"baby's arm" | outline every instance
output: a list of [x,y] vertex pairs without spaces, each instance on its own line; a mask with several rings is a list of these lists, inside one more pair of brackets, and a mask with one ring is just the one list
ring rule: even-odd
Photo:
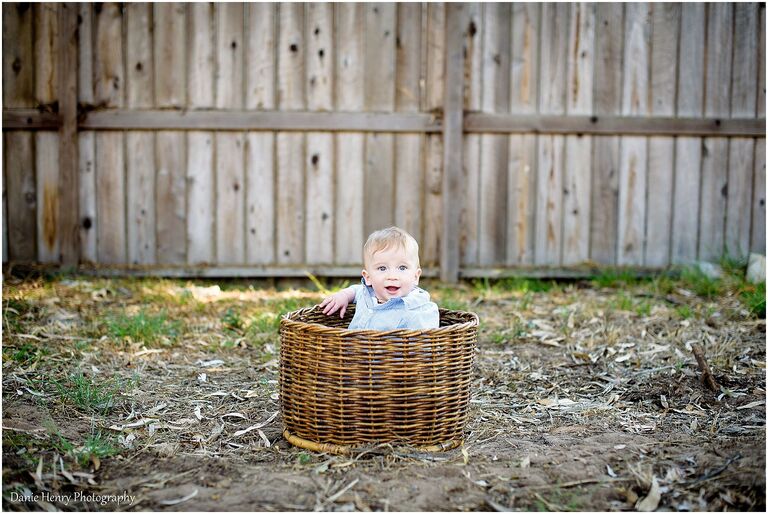
[[355,297],[355,289],[352,287],[348,287],[324,299],[320,305],[323,309],[323,313],[330,316],[340,309],[340,317],[343,318],[349,303],[353,301]]

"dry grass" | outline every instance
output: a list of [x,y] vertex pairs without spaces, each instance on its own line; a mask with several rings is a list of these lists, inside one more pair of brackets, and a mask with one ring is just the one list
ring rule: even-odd
[[[442,307],[470,309],[481,315],[481,330],[471,412],[464,448],[443,454],[425,454],[414,448],[383,446],[364,448],[349,458],[315,454],[289,446],[282,438],[277,392],[279,314],[320,301],[321,294],[309,289],[258,288],[243,282],[204,283],[169,280],[110,280],[81,277],[6,277],[3,293],[3,507],[9,511],[50,507],[84,509],[319,510],[625,510],[653,504],[667,510],[762,510],[765,505],[765,322],[747,285],[733,274],[711,284],[694,275],[640,281],[622,273],[607,273],[590,282],[557,283],[520,280],[468,283],[449,288],[435,282],[425,284]],[[19,494],[45,492],[135,495],[131,505],[15,501]],[[721,390],[713,392],[702,386],[691,346],[701,344]]]

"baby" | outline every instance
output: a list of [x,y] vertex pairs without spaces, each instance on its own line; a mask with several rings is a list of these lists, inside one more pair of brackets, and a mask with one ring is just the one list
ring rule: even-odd
[[419,266],[418,243],[409,233],[397,227],[391,227],[371,233],[364,247],[364,268],[362,272],[362,283],[344,289],[324,299],[320,306],[326,315],[331,315],[340,310],[340,317],[343,317],[350,302],[356,303],[355,313],[348,329],[371,329],[378,330],[439,328],[439,314],[437,305],[430,301],[430,294],[417,286],[422,271]]

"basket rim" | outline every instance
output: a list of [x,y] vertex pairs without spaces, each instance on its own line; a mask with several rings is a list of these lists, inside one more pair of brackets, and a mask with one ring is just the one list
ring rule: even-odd
[[311,322],[300,321],[291,318],[309,313],[320,308],[320,304],[316,305],[299,309],[283,314],[280,319],[282,326],[314,332],[320,332],[324,334],[351,335],[355,334],[385,336],[414,336],[422,334],[435,335],[464,331],[479,326],[479,317],[475,312],[454,310],[439,308],[440,313],[456,313],[469,316],[471,320],[438,328],[422,329],[396,329],[385,331],[370,329],[344,329]]

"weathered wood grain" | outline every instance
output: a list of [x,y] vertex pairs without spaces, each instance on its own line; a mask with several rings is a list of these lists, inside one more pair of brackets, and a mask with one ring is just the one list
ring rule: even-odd
[[[570,135],[565,137],[565,162],[563,182],[563,236],[562,265],[572,265],[587,261],[589,256],[592,140],[592,136]],[[566,107],[568,114],[590,114],[593,110],[593,82],[595,49],[595,7],[591,4],[571,4],[571,9],[568,44]]]
[[[729,143],[728,188],[725,233],[725,250],[727,255],[741,259],[747,258],[750,250],[751,222],[752,210],[751,206],[754,169],[754,138],[732,138]],[[755,90],[758,82],[758,68],[754,65],[758,55],[759,7],[754,3],[734,4],[734,23],[732,85],[730,112],[731,117],[755,117],[757,110]]]
[[[127,250],[129,263],[143,265],[157,263],[156,251],[155,179],[156,175],[155,158],[155,134],[151,131],[130,131],[125,133],[127,197]],[[154,106],[154,88],[153,47],[152,6],[148,4],[127,4],[125,12],[126,24],[126,44],[125,51],[127,63],[125,77],[126,105],[127,109],[146,109]],[[163,73],[164,68],[160,67],[159,72]]]
[[[535,243],[534,264],[543,265],[559,265],[562,257],[562,226],[564,149],[565,141],[563,136],[540,136],[538,142],[535,221]],[[568,32],[570,13],[570,6],[563,4],[544,4],[542,8],[541,20],[540,83],[539,112],[545,114],[565,114],[566,108],[568,41]]]
[[267,264],[275,262],[275,175],[274,165],[275,161],[274,150],[274,134],[247,133],[246,141],[246,262],[256,264]]
[[[460,204],[460,259],[462,266],[478,264],[478,224],[480,168],[481,157],[480,144],[480,134],[464,134],[464,161],[462,169],[462,196]],[[478,112],[482,108],[483,46],[484,3],[471,3],[466,5],[465,24],[464,28],[466,51],[464,79],[465,90],[464,99],[464,112]]]
[[[421,31],[422,19],[422,10],[420,5],[415,3],[402,3],[397,5],[396,39],[395,108],[396,112],[418,112],[421,95],[421,75],[422,35]],[[395,135],[394,148],[395,156],[394,167],[395,171],[394,182],[394,224],[404,229],[414,236],[417,240],[421,240],[422,198],[423,182],[420,178],[423,164],[422,153],[424,138],[418,134]]]
[[[459,243],[459,210],[456,205],[460,198],[460,193],[463,157],[462,133],[463,117],[464,34],[462,30],[466,21],[463,5],[453,4],[447,7],[446,18],[446,43],[445,92],[444,103],[445,107],[444,150],[443,160],[445,164],[442,187],[443,191],[443,231],[440,248],[440,277],[443,282],[454,283],[458,281],[460,260]],[[508,99],[508,82],[503,89],[504,94]],[[509,25],[508,10],[505,22]]]
[[33,107],[35,103],[34,94],[35,61],[33,54],[33,26],[34,16],[33,5],[26,3],[3,3],[2,10],[3,74],[2,72],[3,103],[4,107]]
[[155,101],[157,107],[181,107],[186,105],[187,92],[186,81],[179,79],[187,76],[186,66],[187,42],[186,27],[187,5],[182,3],[157,3],[152,5],[154,12],[154,24],[153,31],[155,71],[153,75],[154,79]]
[[[326,133],[309,132],[306,136],[305,172],[306,180],[306,216],[305,243],[307,262],[313,264],[321,263],[332,264],[334,259],[334,236],[335,214],[333,209],[335,202],[334,175],[335,157],[333,147],[333,135]],[[331,111],[333,107],[333,96],[334,82],[333,65],[335,54],[333,47],[333,9],[331,4],[318,4],[307,5],[306,64],[306,80],[307,108],[311,111]]]
[[[277,262],[281,264],[296,264],[305,262],[305,186],[306,182],[305,173],[306,151],[304,134],[277,133]],[[282,110],[302,110],[306,107],[305,86],[305,71],[307,47],[304,36],[304,6],[296,4],[280,4],[279,10],[278,69],[278,107]]]
[[766,209],[765,205],[766,195],[766,143],[765,138],[756,139],[755,148],[755,159],[754,182],[752,190],[752,219],[751,228],[750,251],[755,253],[766,254]]
[[[259,133],[251,132],[246,134],[246,163],[245,167],[246,209],[246,262],[257,264],[275,263],[275,134],[270,132]],[[275,65],[276,39],[276,4],[253,3],[246,6],[248,23],[246,33],[247,46],[246,71],[246,109],[267,110],[276,108],[276,69]]]
[[[368,3],[365,7],[365,58],[364,95],[366,110],[377,112],[388,112],[393,110],[395,106],[396,36],[396,4]],[[374,231],[394,224],[394,136],[386,133],[366,133],[365,138],[365,189],[364,232],[368,234]]]
[[35,159],[33,151],[33,134],[17,131],[3,132],[3,152],[4,184],[7,194],[8,256],[11,261],[32,262],[37,259],[37,202],[35,182]]
[[246,109],[268,110],[275,108],[275,62],[276,40],[276,4],[261,3],[246,4],[248,29],[245,34],[246,40]]
[[[654,267],[662,267],[668,265],[670,256],[671,226],[674,186],[674,156],[675,140],[670,137],[650,137],[648,143],[647,225],[646,229],[645,264]],[[681,13],[681,4],[658,3],[652,6],[650,93],[649,112],[654,115],[673,116],[675,112],[676,87],[678,66],[677,55]]]
[[[186,226],[187,260],[188,264],[212,264],[216,262],[217,239],[215,226],[216,216],[214,210],[216,206],[214,162],[214,149],[215,137],[213,132],[203,131],[188,131],[187,136],[186,176],[187,182],[187,221]],[[187,75],[188,105],[190,109],[209,109],[215,106],[214,81],[215,66],[214,37],[216,21],[213,4],[203,3],[195,3],[188,6],[187,16],[189,48]]]
[[[537,137],[529,135],[511,135],[509,141],[507,232],[507,265],[528,265],[533,262],[535,178]],[[512,44],[510,69],[510,111],[512,115],[536,113],[538,104],[538,52],[540,5],[532,3],[514,3],[512,7]]]
[[[4,134],[3,143],[3,263],[10,259],[35,260],[35,220],[34,211],[25,213],[24,176],[25,170],[24,161],[31,158],[31,148],[32,134],[16,133]],[[34,73],[35,63],[33,55],[33,10],[30,4],[14,4],[4,3],[2,7],[3,81],[3,106],[8,107],[32,107],[34,103]],[[34,196],[34,179],[26,186],[31,187]],[[27,169],[27,173],[31,172],[30,178],[34,178],[34,169]],[[9,207],[9,201],[14,203]]]
[[[96,198],[95,163],[95,133],[91,131],[80,131],[78,139],[78,171],[80,246],[80,262],[95,263],[97,259]],[[79,4],[80,16],[78,50],[78,101],[84,104],[92,104],[94,99],[93,70],[93,15],[92,4],[84,3]]]
[[[156,215],[157,259],[160,264],[181,264],[186,262],[187,245],[186,240],[186,209],[187,205],[186,188],[186,164],[185,160],[187,154],[185,134],[181,132],[161,131],[156,134],[156,164],[157,168],[156,183]],[[242,169],[242,151],[240,161]],[[222,151],[229,150],[222,147]],[[233,244],[237,243],[236,239]]]
[[[619,210],[617,242],[617,263],[621,265],[643,265],[646,236],[646,212],[648,140],[644,137],[622,137],[621,142],[619,176]],[[646,115],[649,110],[649,93],[650,25],[650,8],[648,4],[627,4],[625,20],[625,44],[624,59],[625,67],[622,85],[622,114],[638,116]]]
[[59,213],[60,263],[68,267],[76,266],[79,261],[78,194],[78,143],[77,120],[78,96],[77,84],[78,38],[78,6],[74,4],[58,4],[59,29],[58,82],[59,111],[62,121],[59,131],[59,165],[60,169],[59,184]]
[[[722,256],[724,248],[725,215],[727,207],[728,153],[728,140],[724,138],[704,138],[703,145],[701,179],[699,240],[698,259],[708,261],[717,260]],[[731,78],[733,39],[733,4],[707,4],[706,55],[705,67],[706,71],[705,82],[704,115],[716,117],[728,117],[730,113]]]
[[[359,133],[340,133],[335,135],[336,155],[336,216],[335,239],[335,258],[338,264],[362,266],[362,248],[365,240],[363,219],[364,201],[364,177],[363,173],[364,151],[364,136]],[[335,7],[337,56],[336,109],[343,111],[362,111],[364,107],[364,46],[363,31],[365,14],[363,5],[358,3],[342,3]]]
[[[422,260],[422,267],[436,265],[439,261],[443,215],[443,158],[444,152],[442,135],[428,135],[426,139],[424,177],[424,206],[423,239],[419,241]],[[423,5],[425,13],[423,17],[424,33],[426,38],[425,63],[426,90],[423,99],[422,110],[429,111],[443,107],[445,80],[445,35],[446,18],[445,5],[436,3]]]
[[187,76],[188,106],[192,109],[208,109],[215,106],[214,95],[215,56],[214,49],[214,37],[216,20],[213,3],[193,3],[188,6],[187,16],[188,30],[188,61]]
[[123,146],[123,133],[106,132],[96,133],[95,143],[96,181],[97,200],[96,204],[97,232],[97,261],[101,264],[125,264],[127,260],[125,175],[125,166]]
[[[245,158],[245,138],[242,132],[220,132],[215,135],[216,230],[217,262],[228,264],[239,264],[245,261]],[[217,107],[229,109],[242,109],[244,102],[243,68],[244,56],[244,6],[240,4],[218,4],[216,7],[217,31],[215,52],[217,61],[215,85],[215,99]]]
[[[478,208],[478,264],[483,265],[491,265],[505,262],[507,222],[507,190],[509,138],[504,135],[482,135],[480,142],[480,174]],[[511,11],[509,4],[496,3],[484,5],[483,40],[483,66],[481,107],[484,112],[509,112],[510,78],[509,70]],[[454,86],[447,78],[446,87]]]
[[122,38],[122,27],[123,19],[121,5],[114,3],[105,3],[94,5],[94,24],[95,30],[93,51],[94,59],[93,70],[94,104],[112,108],[124,107],[125,77],[123,61],[124,57]]
[[[697,137],[677,137],[675,144],[675,170],[670,261],[675,264],[693,262],[697,257],[698,251],[699,215],[702,154],[702,140]],[[677,95],[676,112],[678,116],[699,116],[703,115],[705,48],[705,4],[687,3],[682,6],[678,66],[678,91],[685,93]]]
[[187,152],[186,163],[187,195],[188,201],[186,223],[187,263],[192,264],[215,263],[217,240],[215,226],[216,217],[215,210],[216,205],[214,163],[214,134],[210,132],[192,131],[187,134]]

